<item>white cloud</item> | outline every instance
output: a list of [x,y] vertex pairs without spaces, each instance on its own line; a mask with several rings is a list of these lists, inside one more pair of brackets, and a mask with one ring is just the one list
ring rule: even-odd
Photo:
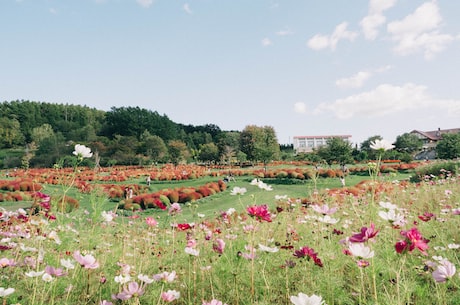
[[347,119],[355,117],[378,117],[400,112],[425,108],[446,110],[451,115],[460,116],[460,100],[437,100],[430,97],[427,93],[427,87],[408,83],[401,86],[396,86],[387,84],[383,84],[371,91],[361,93],[356,95],[352,95],[343,99],[339,99],[332,103],[321,103],[315,110],[315,114],[326,112],[331,112],[338,118],[343,119]]
[[294,105],[294,111],[297,113],[306,113],[307,111],[307,107],[305,103],[303,102],[296,102]]
[[294,33],[289,29],[283,29],[285,30],[280,30],[275,33],[276,35],[281,36],[286,36],[291,35]]
[[191,9],[189,4],[187,3],[186,2],[183,6],[183,10],[188,14],[193,14],[193,11]]
[[369,14],[380,14],[384,11],[392,7],[396,4],[397,0],[370,0],[369,3]]
[[143,7],[145,8],[149,8],[152,5],[154,1],[152,0],[137,0],[137,3]]
[[335,81],[336,86],[342,89],[353,88],[359,88],[363,86],[366,81],[376,73],[383,73],[391,69],[393,67],[389,65],[385,65],[387,66],[383,66],[379,67],[372,71],[360,71],[356,73],[356,74],[349,77],[345,77],[337,80]]
[[315,50],[320,50],[328,47],[332,50],[335,50],[336,46],[339,41],[344,39],[352,41],[357,37],[357,33],[353,32],[347,30],[348,24],[347,22],[344,22],[338,25],[337,25],[334,31],[330,36],[318,34],[309,39],[307,43],[307,46]]
[[58,14],[58,11],[56,9],[52,8],[51,9],[50,7],[49,12],[54,15]]
[[343,89],[346,88],[358,88],[362,87],[365,82],[366,81],[370,78],[372,74],[369,72],[365,71],[361,71],[348,78],[343,78],[339,79],[335,82],[336,86]]
[[271,40],[268,38],[263,38],[261,42],[262,46],[267,47],[272,45],[273,44]]
[[370,0],[369,3],[368,15],[363,18],[360,23],[364,35],[367,40],[373,40],[377,37],[378,33],[377,29],[381,26],[386,22],[386,18],[383,14],[384,11],[394,6],[397,0]]
[[392,35],[392,39],[396,44],[393,50],[396,54],[404,56],[423,51],[425,58],[429,59],[445,49],[449,43],[455,39],[452,35],[440,33],[442,19],[436,2],[426,2],[420,6],[411,14],[399,21],[390,22],[387,26],[388,32]]

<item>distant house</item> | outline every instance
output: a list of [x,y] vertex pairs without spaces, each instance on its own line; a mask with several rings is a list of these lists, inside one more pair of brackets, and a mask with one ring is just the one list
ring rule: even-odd
[[448,129],[442,129],[438,128],[437,130],[433,131],[424,131],[414,130],[410,132],[410,133],[415,135],[424,142],[422,148],[425,150],[431,150],[435,148],[437,143],[442,137],[443,134],[454,133],[452,134],[459,133],[460,133],[460,128]]
[[347,141],[350,141],[352,135],[329,135],[325,136],[293,136],[293,146],[295,154],[302,153],[307,153],[311,152],[315,149],[327,144],[327,140],[334,138],[340,138]]
[[460,128],[448,129],[442,129],[438,128],[437,130],[433,131],[424,131],[414,130],[409,133],[416,135],[420,139],[421,139],[423,143],[422,147],[423,151],[420,152],[413,157],[417,160],[426,159],[435,159],[437,156],[435,149],[438,141],[442,139],[442,134],[456,133],[460,133]]

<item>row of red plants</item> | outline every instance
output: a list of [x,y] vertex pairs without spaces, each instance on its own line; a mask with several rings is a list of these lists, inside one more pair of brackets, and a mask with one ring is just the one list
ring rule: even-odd
[[[205,185],[196,187],[183,187],[171,189],[165,189],[151,193],[140,193],[130,198],[124,200],[119,206],[119,208],[127,210],[136,210],[154,208],[158,208],[164,210],[172,203],[183,203],[192,202],[215,194],[226,190],[227,186],[221,179],[220,181],[206,183]],[[105,189],[108,191],[109,197],[119,199],[124,195],[124,188],[134,186],[128,186],[112,185]],[[132,191],[136,194],[137,188]]]

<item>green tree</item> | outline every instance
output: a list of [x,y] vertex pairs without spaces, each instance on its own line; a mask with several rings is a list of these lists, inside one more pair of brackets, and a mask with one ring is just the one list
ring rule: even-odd
[[459,158],[460,156],[460,133],[454,134],[449,134],[445,133],[447,134],[443,134],[441,140],[439,140],[436,147],[436,151],[439,159],[452,159]]
[[206,143],[208,144],[204,144],[200,145],[199,153],[198,157],[201,161],[208,162],[213,162],[211,161],[217,162],[219,159],[219,150],[216,144],[212,143]]
[[167,156],[168,152],[168,148],[162,138],[156,135],[151,135],[149,131],[145,131],[141,138],[142,143],[140,152],[149,157],[152,161],[157,162],[163,162]]
[[46,123],[38,127],[33,128],[31,134],[31,140],[39,146],[44,139],[46,139],[54,137],[55,133],[51,125]]
[[254,125],[249,125],[241,132],[240,139],[240,144],[241,150],[246,154],[248,159],[252,161],[260,161],[264,163],[264,165],[271,161],[279,158],[280,150],[279,144],[277,140],[276,134],[274,128],[270,126],[259,127]]
[[353,149],[351,143],[339,137],[329,138],[325,146],[321,146],[316,152],[321,159],[325,161],[330,165],[337,163],[343,165],[353,162],[352,153]]
[[172,163],[176,165],[187,160],[187,159],[190,155],[190,153],[186,145],[183,141],[177,140],[173,140],[169,141],[167,146],[168,148],[169,156]]
[[396,140],[394,144],[395,148],[398,152],[402,152],[413,153],[418,151],[422,149],[423,141],[416,136],[415,134],[409,133],[404,133],[404,134],[397,136]]
[[222,132],[218,140],[217,145],[219,149],[219,154],[221,162],[226,162],[227,164],[231,164],[233,158],[235,158],[240,150],[240,132],[232,131],[227,132]]
[[22,145],[24,142],[24,137],[21,131],[19,121],[16,119],[10,119],[6,117],[0,117],[0,148],[11,148],[18,145]]

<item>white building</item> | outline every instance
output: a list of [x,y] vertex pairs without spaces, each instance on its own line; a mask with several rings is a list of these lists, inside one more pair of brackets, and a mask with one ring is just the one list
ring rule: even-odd
[[350,135],[329,135],[325,136],[293,136],[293,146],[295,154],[302,153],[307,153],[311,152],[315,149],[324,145],[326,145],[328,140],[334,138],[340,138],[349,142],[352,136]]

